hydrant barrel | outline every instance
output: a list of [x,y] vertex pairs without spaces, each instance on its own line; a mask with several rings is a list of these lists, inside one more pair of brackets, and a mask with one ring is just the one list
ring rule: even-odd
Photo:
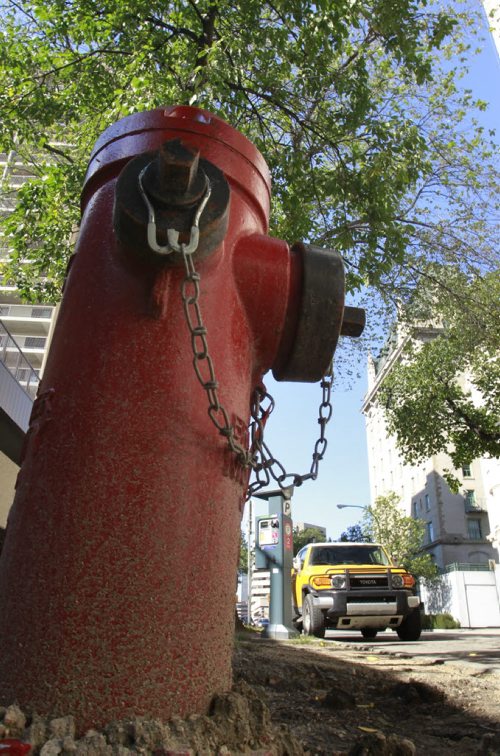
[[[200,219],[200,238],[207,248],[195,259],[207,342],[221,398],[238,442],[246,448],[251,394],[268,369],[294,362],[294,379],[303,380],[293,354],[303,288],[302,252],[267,236],[270,196],[269,173],[263,157],[247,139],[213,115],[195,108],[173,107],[127,117],[107,130],[95,145],[82,195],[82,221],[47,364],[34,407],[0,565],[0,704],[15,702],[44,715],[75,714],[79,731],[132,715],[168,720],[172,716],[206,712],[214,694],[229,689],[241,512],[249,474],[215,428],[207,412],[207,397],[193,367],[193,351],[201,348],[186,324],[183,260],[157,254],[142,243],[141,228],[149,223],[135,171],[138,167],[155,208],[161,247],[162,224],[191,212],[174,204],[188,192],[204,194],[195,174],[199,169],[216,189],[208,201],[206,219]],[[341,331],[343,300],[335,303],[331,317]],[[327,363],[335,346],[329,342],[319,357]],[[171,155],[180,155],[180,165],[161,168]],[[154,183],[168,181],[156,198]]]

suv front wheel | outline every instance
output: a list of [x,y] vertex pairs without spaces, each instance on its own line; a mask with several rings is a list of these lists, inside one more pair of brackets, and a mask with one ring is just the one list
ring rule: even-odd
[[302,616],[303,622],[303,631],[305,635],[314,636],[318,638],[324,638],[325,634],[325,619],[322,611],[314,605],[312,596],[308,594],[304,597],[303,606],[303,612]]
[[400,640],[407,641],[415,641],[419,640],[421,633],[421,617],[419,608],[416,608],[407,616],[396,630]]

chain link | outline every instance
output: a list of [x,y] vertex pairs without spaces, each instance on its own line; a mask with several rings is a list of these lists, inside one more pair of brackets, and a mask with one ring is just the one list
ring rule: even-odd
[[142,183],[143,170],[139,178],[139,189],[147,207],[149,220],[148,241],[152,249],[167,255],[173,250],[181,252],[186,274],[181,285],[181,296],[186,321],[191,337],[194,370],[200,384],[207,394],[209,417],[220,434],[227,439],[228,447],[236,456],[241,466],[254,470],[255,480],[248,486],[247,499],[270,485],[272,478],[281,489],[300,485],[308,479],[316,480],[318,474],[319,464],[326,452],[327,444],[325,433],[326,427],[332,416],[331,394],[333,382],[333,363],[321,381],[322,397],[318,412],[319,437],[315,443],[310,471],[304,474],[287,473],[284,467],[272,454],[264,439],[265,425],[275,406],[274,400],[262,383],[254,390],[251,401],[250,448],[246,450],[236,438],[234,429],[230,422],[228,413],[219,400],[219,385],[216,379],[213,362],[208,350],[207,330],[204,324],[199,304],[200,290],[200,276],[195,268],[192,255],[197,249],[199,237],[199,220],[209,198],[211,189],[208,179],[205,195],[195,214],[189,244],[178,243],[179,233],[172,229],[167,230],[168,246],[159,248],[156,241],[156,224],[154,211]]
[[203,322],[199,305],[200,285],[200,275],[196,272],[191,254],[186,252],[181,245],[186,275],[182,283],[181,292],[186,321],[191,335],[194,369],[200,385],[206,391],[209,404],[208,413],[211,420],[221,435],[227,438],[228,445],[242,466],[251,467],[256,479],[248,486],[247,499],[275,481],[281,489],[291,486],[299,486],[308,479],[316,480],[320,463],[327,449],[326,427],[332,416],[331,394],[333,382],[333,368],[332,363],[321,382],[322,398],[318,412],[318,423],[320,427],[320,434],[314,446],[310,471],[305,474],[287,473],[281,462],[275,458],[264,440],[265,425],[275,406],[274,400],[262,383],[254,390],[251,403],[250,449],[246,450],[237,440],[226,409],[220,403],[218,391],[219,385],[216,379],[213,362],[208,350],[207,330]]
[[187,325],[190,331],[193,356],[193,366],[199,382],[207,394],[208,402],[208,413],[211,420],[221,435],[227,439],[228,446],[244,467],[254,467],[255,463],[252,452],[244,448],[237,440],[226,409],[221,405],[218,392],[219,386],[215,376],[213,362],[208,350],[207,335],[207,330],[203,322],[199,305],[200,285],[200,277],[195,269],[192,256],[185,251],[185,245],[181,244],[181,248],[186,274],[181,287],[181,295]]
[[[252,420],[251,429],[251,446],[256,460],[254,482],[249,485],[247,498],[253,496],[261,489],[270,485],[272,478],[281,489],[291,486],[297,487],[307,480],[315,480],[318,475],[320,461],[324,458],[327,446],[326,431],[326,426],[332,417],[333,409],[331,401],[331,395],[333,383],[333,363],[331,363],[320,385],[322,389],[322,401],[319,406],[318,417],[318,423],[320,427],[320,434],[315,444],[312,458],[312,462],[309,472],[304,474],[287,473],[280,461],[274,458],[264,439],[264,426],[274,407],[274,401],[263,385],[257,388],[253,396],[251,411]],[[267,407],[263,406],[263,402],[268,402]]]

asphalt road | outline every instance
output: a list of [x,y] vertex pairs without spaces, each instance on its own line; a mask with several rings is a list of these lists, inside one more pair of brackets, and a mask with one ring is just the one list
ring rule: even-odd
[[325,640],[341,644],[347,647],[358,648],[365,653],[370,649],[377,653],[403,657],[413,657],[432,664],[447,663],[464,664],[480,671],[500,674],[500,628],[487,628],[483,629],[468,629],[423,631],[420,641],[414,642],[400,641],[394,631],[380,632],[374,640],[364,641],[359,631],[347,631],[327,630]]

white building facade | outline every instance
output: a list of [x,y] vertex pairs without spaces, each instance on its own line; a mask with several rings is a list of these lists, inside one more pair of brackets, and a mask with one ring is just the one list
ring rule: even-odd
[[482,3],[486,17],[487,23],[495,46],[500,59],[500,7],[497,0],[483,0]]
[[[383,407],[378,402],[378,392],[393,365],[400,361],[409,336],[395,331],[390,338],[386,352],[378,359],[370,358],[368,370],[368,389],[362,409],[365,416],[367,436],[371,501],[392,491],[401,497],[401,506],[407,514],[423,520],[426,526],[426,538],[425,547],[441,571],[458,564],[490,565],[497,561],[500,531],[500,460],[480,459],[456,471],[448,454],[438,454],[417,465],[409,465],[404,462],[397,447],[395,437],[388,434]],[[412,338],[422,342],[436,337],[438,329],[424,325],[413,330]],[[451,492],[443,476],[448,469],[461,481],[459,494]]]

